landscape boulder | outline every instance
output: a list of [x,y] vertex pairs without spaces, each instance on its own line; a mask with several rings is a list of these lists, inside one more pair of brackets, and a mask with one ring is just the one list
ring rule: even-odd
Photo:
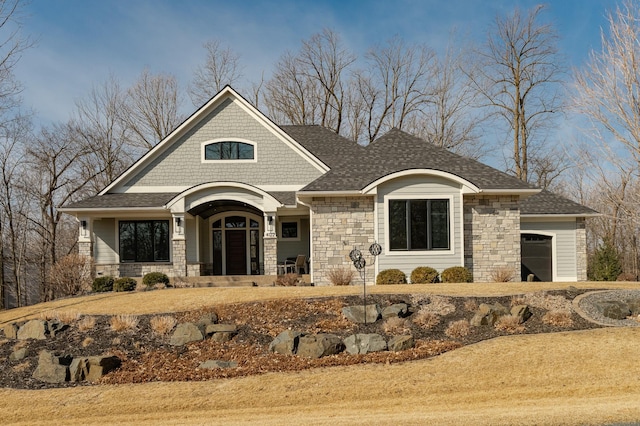
[[342,314],[349,320],[353,322],[361,324],[364,323],[374,323],[379,319],[381,314],[381,310],[378,304],[370,304],[365,306],[366,308],[362,305],[356,305],[344,307],[342,310]]
[[409,314],[408,309],[408,305],[405,303],[397,303],[384,308],[381,315],[383,319],[386,319],[394,317],[400,317],[404,318]]
[[402,335],[398,336],[395,336],[390,339],[388,343],[388,351],[402,351],[410,349],[414,347],[415,343],[413,336],[409,335]]
[[290,355],[295,354],[298,348],[300,338],[305,334],[297,331],[285,330],[278,335],[269,345],[269,351],[286,355]]
[[203,330],[209,325],[218,323],[218,319],[217,314],[213,313],[208,313],[200,317],[200,319],[195,324]]
[[317,334],[315,335],[307,335],[300,337],[297,350],[297,355],[315,359],[339,353],[344,350],[344,344],[339,336],[331,334]]
[[469,323],[473,326],[477,326],[486,325],[493,326],[500,317],[510,314],[509,310],[500,304],[496,302],[495,304],[491,305],[483,303],[479,307],[476,313]]
[[28,349],[23,347],[24,348],[19,348],[14,350],[10,355],[9,357],[9,361],[19,361],[25,358],[28,354]]
[[61,332],[69,328],[69,325],[66,324],[58,320],[52,319],[54,320],[51,320],[47,321],[47,330],[50,336],[51,337],[55,337],[56,334]]
[[199,341],[203,340],[204,336],[201,330],[197,325],[193,323],[188,322],[179,324],[172,335],[170,341],[170,345],[175,346],[180,346],[190,342]]
[[372,352],[384,351],[387,350],[387,341],[379,334],[372,333],[370,334],[354,334],[347,337],[343,341],[346,351],[351,354],[366,354]]
[[210,324],[206,326],[205,333],[206,336],[210,336],[213,341],[221,342],[227,342],[231,340],[237,333],[237,326],[233,324]]
[[235,361],[210,360],[208,360],[200,364],[198,368],[203,369],[219,369],[234,368],[238,367],[238,363]]
[[528,305],[516,305],[511,308],[511,315],[518,318],[519,325],[520,324],[522,324],[528,320],[532,315],[530,308]]
[[17,339],[17,334],[19,327],[14,323],[9,323],[4,326],[3,329],[5,337],[9,339]]
[[81,357],[73,359],[69,367],[69,380],[73,382],[86,381],[94,382],[100,379],[103,375],[120,367],[121,365],[121,361],[117,356],[109,355],[103,355],[101,356]]
[[24,340],[31,339],[42,340],[46,339],[46,335],[48,334],[48,325],[46,321],[33,319],[29,321],[24,324],[18,329],[17,336],[17,340]]
[[38,364],[32,376],[35,379],[49,383],[61,383],[67,381],[69,378],[69,372],[68,367],[71,362],[71,358],[67,357],[58,357],[46,350],[42,350],[39,354]]
[[623,320],[632,315],[631,309],[628,304],[621,301],[615,300],[608,300],[610,301],[594,302],[595,308],[605,317],[616,320]]

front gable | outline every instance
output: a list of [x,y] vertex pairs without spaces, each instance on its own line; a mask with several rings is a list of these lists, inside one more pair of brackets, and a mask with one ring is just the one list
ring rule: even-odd
[[[130,192],[141,193],[174,191],[179,192],[204,182],[227,181],[241,182],[270,191],[291,191],[299,189],[320,176],[329,168],[260,113],[228,86],[143,157],[101,193],[112,192]],[[210,161],[204,157],[204,146],[225,141],[253,146],[253,159]]]

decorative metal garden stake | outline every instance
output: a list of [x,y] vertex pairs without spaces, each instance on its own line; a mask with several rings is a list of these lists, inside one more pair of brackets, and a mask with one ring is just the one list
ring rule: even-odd
[[[349,254],[350,260],[353,262],[354,266],[358,271],[363,281],[363,305],[364,323],[367,324],[366,303],[366,263],[367,263],[362,254],[361,251],[354,247],[354,248]],[[376,257],[380,254],[382,249],[380,245],[375,241],[369,248],[369,252],[373,257],[373,261],[371,266],[375,265]]]

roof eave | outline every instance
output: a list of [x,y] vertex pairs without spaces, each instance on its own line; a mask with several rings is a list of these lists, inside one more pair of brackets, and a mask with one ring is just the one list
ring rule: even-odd
[[597,213],[576,213],[554,214],[544,214],[546,213],[529,214],[521,213],[520,217],[531,218],[565,218],[588,217],[599,217],[603,214],[595,212]]

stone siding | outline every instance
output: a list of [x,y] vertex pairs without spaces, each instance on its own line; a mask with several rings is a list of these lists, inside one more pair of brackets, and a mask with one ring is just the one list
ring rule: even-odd
[[584,218],[576,218],[576,271],[577,281],[587,281],[587,258],[586,235],[586,222]]
[[265,236],[263,242],[264,242],[263,267],[261,273],[264,275],[277,275],[277,238],[275,237]]
[[[313,271],[313,280],[315,285],[332,285],[327,275],[331,269],[342,267],[353,270],[353,265],[349,258],[349,253],[355,246],[367,255],[369,246],[374,242],[374,197],[318,197],[311,200],[312,254],[311,267]],[[371,272],[371,277],[375,278]]]
[[186,241],[183,239],[175,239],[172,241],[172,245],[173,271],[169,276],[187,276]]
[[89,241],[79,241],[78,244],[78,254],[82,256],[93,257],[93,246],[91,242]]
[[476,195],[464,197],[464,217],[465,265],[473,274],[474,282],[490,282],[492,273],[498,268],[504,267],[513,268],[515,275],[514,280],[520,281],[521,271],[520,213],[518,196],[505,196]]

